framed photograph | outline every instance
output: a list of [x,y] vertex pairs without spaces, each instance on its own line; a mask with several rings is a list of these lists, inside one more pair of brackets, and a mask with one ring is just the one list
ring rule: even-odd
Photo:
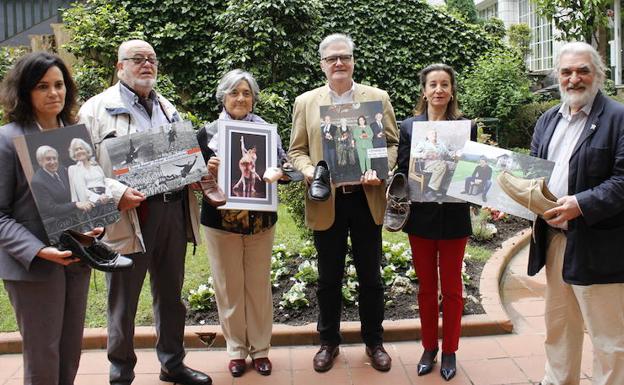
[[456,120],[454,121],[419,121],[413,123],[409,165],[408,180],[410,200],[416,202],[458,202],[459,200],[452,197],[447,194],[451,179],[465,143],[470,140],[471,120]]
[[479,205],[491,207],[516,216],[531,220],[535,220],[535,214],[511,199],[498,185],[497,176],[503,171],[507,171],[518,177],[529,179],[542,177],[549,181],[554,167],[554,162],[496,147],[470,141],[465,144],[459,161],[453,175],[447,195]]
[[270,184],[263,181],[262,176],[267,168],[277,166],[277,125],[240,121],[218,120],[218,133],[219,137],[218,150],[222,160],[219,170],[218,182],[226,196],[227,204],[218,208],[220,209],[253,210],[260,211],[277,211],[277,183]]
[[104,172],[95,158],[94,148],[89,133],[84,125],[74,125],[52,130],[48,130],[14,138],[15,144],[19,159],[29,184],[38,210],[50,242],[57,242],[62,232],[68,229],[84,232],[117,222],[120,215],[111,193],[106,185]]
[[149,196],[179,189],[188,184],[199,181],[201,177],[207,174],[207,169],[200,150],[191,122],[187,121],[181,121],[168,124],[156,128],[119,137],[104,140],[102,144],[109,156],[113,169],[113,174],[119,181],[144,193]]
[[372,169],[376,171],[379,179],[387,179],[388,173],[388,157],[385,134],[383,123],[383,107],[381,101],[369,101],[371,102],[352,103],[320,106],[321,125],[320,130],[322,144],[323,156],[329,167],[332,183],[336,185],[355,184],[360,184],[361,176],[368,170]]

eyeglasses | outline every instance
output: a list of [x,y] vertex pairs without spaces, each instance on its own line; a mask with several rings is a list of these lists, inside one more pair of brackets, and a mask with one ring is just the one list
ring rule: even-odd
[[143,65],[147,62],[157,67],[159,63],[157,58],[153,57],[148,57],[136,56],[134,57],[120,59],[123,61],[130,60],[135,64],[138,65]]
[[353,55],[351,54],[347,54],[349,55],[342,55],[328,56],[321,59],[322,60],[331,65],[336,64],[339,59],[343,64],[349,64],[351,63],[353,59]]

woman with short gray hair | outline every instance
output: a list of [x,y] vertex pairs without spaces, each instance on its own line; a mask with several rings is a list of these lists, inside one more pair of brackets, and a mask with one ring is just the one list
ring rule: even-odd
[[[273,366],[268,358],[272,331],[273,313],[270,277],[272,248],[277,218],[276,212],[265,212],[241,210],[217,210],[208,199],[204,197],[201,210],[201,219],[207,244],[206,250],[209,258],[220,322],[230,358],[228,368],[232,376],[239,377],[245,372],[247,355],[252,358],[253,367],[262,375],[270,375]],[[238,68],[225,74],[221,79],[216,91],[216,98],[222,109],[219,115],[219,120],[233,120],[266,123],[261,117],[253,113],[260,92],[257,83],[251,74]],[[216,180],[220,163],[218,155],[218,121],[213,121],[198,131],[197,138],[210,174]],[[278,154],[279,164],[286,162],[286,155],[281,146],[281,140],[278,136]],[[254,197],[255,189],[243,187],[239,193]],[[242,140],[243,154],[255,152],[251,147],[247,148]],[[255,184],[255,179],[251,177],[249,183]]]

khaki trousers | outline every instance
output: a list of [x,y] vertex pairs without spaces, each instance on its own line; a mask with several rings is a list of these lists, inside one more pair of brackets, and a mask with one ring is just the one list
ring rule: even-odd
[[545,375],[541,385],[578,385],[580,381],[580,369],[585,325],[592,342],[594,351],[592,385],[624,385],[624,284],[597,284],[585,286],[566,284],[562,277],[563,258],[566,245],[565,235],[561,231],[550,230],[546,264],[546,276],[547,280],[545,306],[546,342],[545,340],[546,362]]
[[250,235],[234,233],[208,227],[204,227],[207,244],[206,248],[211,268],[220,322],[227,346],[227,351],[231,359],[244,359],[249,355],[253,359],[268,356],[272,331],[273,313],[270,273],[272,248],[274,238],[275,226],[265,231]]

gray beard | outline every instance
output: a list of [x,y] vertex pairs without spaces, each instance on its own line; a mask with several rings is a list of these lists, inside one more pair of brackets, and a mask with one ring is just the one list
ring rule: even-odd
[[566,91],[561,85],[559,86],[561,97],[562,102],[572,107],[577,108],[583,108],[598,91],[598,86],[595,81],[590,88],[585,90],[582,94],[571,94]]

